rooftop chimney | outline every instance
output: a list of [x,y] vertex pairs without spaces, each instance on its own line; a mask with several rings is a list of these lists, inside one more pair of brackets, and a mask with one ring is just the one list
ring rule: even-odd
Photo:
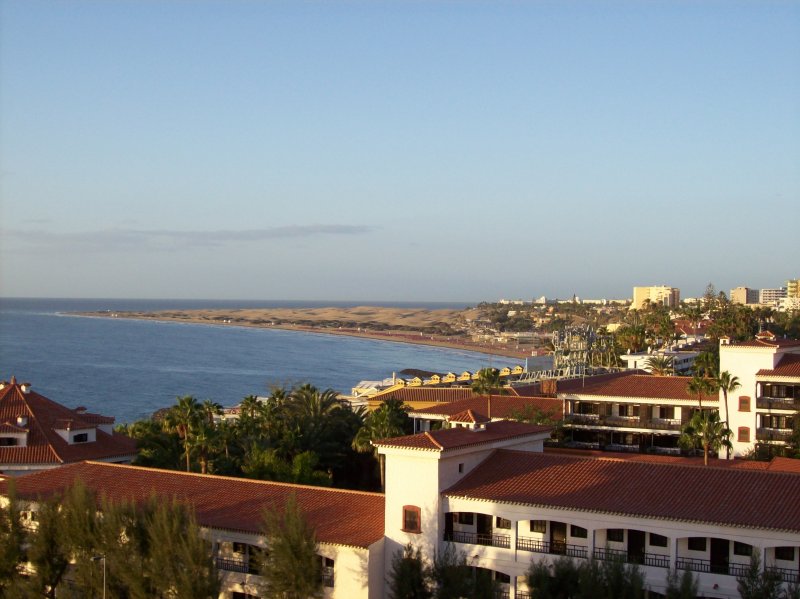
[[16,421],[18,426],[23,427],[27,425],[28,421],[28,420],[27,416],[21,415],[17,417]]

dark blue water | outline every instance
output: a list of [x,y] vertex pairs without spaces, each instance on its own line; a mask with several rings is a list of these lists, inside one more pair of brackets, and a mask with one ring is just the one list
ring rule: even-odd
[[[408,367],[441,372],[474,371],[482,367],[512,365],[515,360],[471,352],[330,335],[241,327],[80,317],[65,314],[72,311],[125,310],[149,311],[173,309],[354,306],[360,303],[310,302],[248,302],[177,300],[84,300],[0,299],[0,379],[8,380],[13,374],[19,381],[30,382],[34,390],[68,407],[84,406],[92,411],[116,417],[118,422],[132,422],[174,402],[177,396],[192,395],[201,400],[210,398],[224,405],[234,405],[247,395],[266,395],[272,385],[290,385],[306,382],[346,393],[361,380],[380,380]],[[429,308],[464,307],[450,304],[423,304]]]

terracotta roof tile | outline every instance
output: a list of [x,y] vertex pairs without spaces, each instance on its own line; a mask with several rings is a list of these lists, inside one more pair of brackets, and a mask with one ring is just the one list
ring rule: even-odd
[[96,425],[85,420],[73,410],[59,404],[31,390],[23,392],[20,385],[15,383],[7,383],[0,391],[0,422],[16,422],[19,416],[26,417],[28,433],[27,446],[0,447],[0,471],[6,464],[49,464],[54,465],[90,459],[104,459],[136,455],[136,445],[134,440],[123,435],[108,434],[97,428],[95,442],[75,444],[71,445],[55,432],[54,426],[60,426],[70,420],[72,429],[81,428],[95,429]]
[[449,417],[448,421],[452,422],[469,423],[482,423],[489,422],[490,419],[482,415],[474,413],[472,409],[467,409]]
[[[260,533],[264,509],[281,509],[290,494],[295,494],[299,506],[310,524],[316,528],[317,541],[366,548],[384,536],[384,496],[380,494],[207,475],[195,474],[97,462],[82,462],[19,477],[15,482],[18,495],[23,498],[47,497],[61,492],[79,480],[89,488],[113,501],[144,501],[152,495],[175,498],[193,506],[199,524],[213,528],[251,533]],[[0,493],[5,493],[5,485],[0,481]]]
[[800,346],[800,340],[782,339],[768,340],[770,339],[755,339],[751,340],[738,342],[731,342],[730,347],[751,347],[774,348],[791,348]]
[[[632,374],[625,376],[593,383],[587,382],[584,386],[571,388],[568,392],[559,390],[558,395],[567,394],[578,396],[592,396],[655,399],[666,399],[676,401],[697,401],[697,395],[687,392],[687,386],[692,377],[678,376],[663,376]],[[709,395],[703,393],[702,398],[703,403],[712,403],[720,400],[717,393]]]
[[507,439],[532,435],[538,435],[551,431],[553,427],[533,425],[508,421],[487,422],[485,430],[476,431],[461,427],[445,429],[375,441],[372,444],[379,447],[387,447],[428,450],[440,452]]
[[[530,409],[539,410],[546,414],[552,414],[551,419],[556,420],[563,420],[563,407],[562,400],[553,398],[541,397],[522,397],[491,395],[491,418],[509,418],[514,413]],[[489,400],[487,396],[472,396],[472,397],[446,404],[442,404],[410,412],[411,416],[418,416],[432,415],[452,418],[456,414],[469,410],[482,417],[489,418]]]
[[762,369],[757,372],[757,375],[766,376],[795,377],[800,377],[800,354],[788,354],[783,356],[774,369]]
[[800,497],[800,476],[783,472],[652,463],[602,458],[582,458],[544,453],[499,450],[455,485],[442,494],[448,496],[607,513],[745,527],[800,531],[800,502],[787,500],[793,497]]
[[5,423],[0,423],[0,433],[9,433],[18,434],[28,432],[28,429],[8,422],[3,422]]
[[406,403],[414,401],[421,402],[450,402],[459,400],[474,395],[469,387],[406,387],[387,392],[377,394],[371,399],[378,399],[382,400],[391,399],[397,399]]

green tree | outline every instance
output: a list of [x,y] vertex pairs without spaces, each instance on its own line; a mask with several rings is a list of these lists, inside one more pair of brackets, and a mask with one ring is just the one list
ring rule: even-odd
[[716,381],[714,379],[696,374],[687,382],[686,390],[689,395],[693,395],[696,394],[700,410],[702,411],[702,399],[703,395],[710,395],[716,391]]
[[667,578],[667,585],[665,595],[667,599],[694,599],[697,597],[699,584],[699,577],[693,574],[691,570],[684,570],[680,575],[677,570],[669,570]]
[[409,543],[403,550],[394,553],[388,578],[389,594],[389,599],[429,599],[433,596],[428,585],[428,581],[420,550]]
[[55,599],[57,586],[61,583],[63,577],[69,565],[70,557],[70,552],[62,533],[64,529],[63,520],[58,498],[57,497],[39,502],[36,514],[37,526],[35,534],[30,535],[27,553],[29,561],[33,567],[34,573],[30,581],[30,586],[33,591],[51,599]]
[[20,510],[12,478],[9,482],[7,495],[8,501],[6,507],[0,506],[0,597],[5,596],[5,590],[10,588],[19,577],[24,555],[23,547],[26,540],[25,531],[22,524]]
[[478,377],[472,381],[471,386],[472,392],[477,395],[489,395],[493,394],[500,395],[508,395],[508,390],[502,386],[504,385],[498,369],[494,368],[484,368],[478,371]]
[[577,596],[579,585],[579,569],[572,558],[561,556],[550,565],[546,557],[532,562],[527,573],[527,583],[532,592],[532,599],[569,599]]
[[666,376],[674,374],[673,358],[671,356],[659,355],[655,355],[648,357],[645,361],[645,365],[654,376]]
[[[738,377],[731,375],[729,371],[724,371],[719,374],[716,383],[717,387],[722,391],[724,400],[725,418],[724,425],[729,428],[729,417],[728,394],[741,387]],[[730,459],[730,448],[726,448],[726,459]]]
[[177,399],[177,404],[168,411],[165,418],[164,423],[167,430],[175,432],[181,440],[184,450],[185,463],[187,472],[191,471],[190,462],[192,443],[191,437],[199,422],[202,418],[201,406],[193,396],[185,396]]
[[321,568],[314,530],[308,524],[299,507],[295,496],[290,495],[282,509],[264,511],[264,532],[267,539],[267,548],[262,557],[261,575],[263,579],[262,590],[266,598],[283,599],[308,599],[322,596],[322,585]]
[[780,575],[768,569],[762,571],[760,565],[760,558],[757,552],[753,551],[748,569],[744,575],[737,578],[737,588],[740,595],[741,599],[780,599],[781,587],[781,579]]
[[727,448],[731,447],[730,439],[732,432],[720,419],[718,411],[697,411],[692,417],[688,424],[684,427],[679,441],[683,447],[692,448],[699,446],[703,448],[704,464],[708,466],[708,458],[710,450],[717,451],[723,447]]
[[399,399],[387,399],[377,409],[367,414],[362,425],[358,430],[352,441],[352,448],[361,453],[372,452],[378,461],[381,490],[385,490],[385,456],[378,453],[377,448],[372,445],[372,441],[396,437],[406,433],[410,420],[407,413],[407,409]]

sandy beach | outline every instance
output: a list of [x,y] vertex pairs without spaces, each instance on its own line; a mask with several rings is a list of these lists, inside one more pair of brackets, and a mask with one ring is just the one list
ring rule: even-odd
[[216,309],[212,310],[181,310],[150,312],[83,312],[83,316],[171,321],[223,326],[240,326],[283,329],[325,334],[342,335],[388,341],[436,346],[475,351],[501,356],[523,359],[531,355],[530,349],[517,348],[497,343],[475,343],[468,335],[448,334],[448,329],[453,328],[470,316],[470,310],[378,307],[372,306],[360,306],[349,308],[329,307],[321,308]]

